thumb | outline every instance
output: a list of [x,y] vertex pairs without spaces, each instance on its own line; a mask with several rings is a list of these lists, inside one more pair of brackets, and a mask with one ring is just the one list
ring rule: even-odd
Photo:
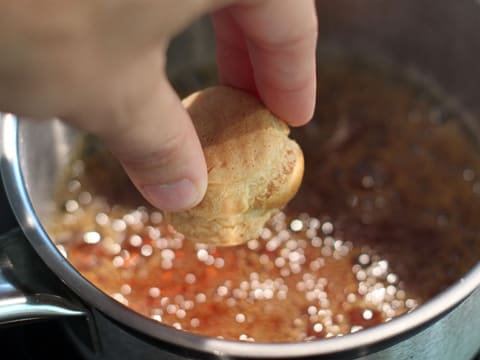
[[116,118],[100,136],[112,152],[119,160],[132,181],[141,193],[151,204],[160,209],[170,211],[177,211],[193,207],[200,202],[205,193],[207,185],[207,173],[205,161],[202,149],[194,127],[187,112],[167,80],[163,78],[158,83],[153,91],[137,105],[127,104],[122,104],[121,111],[114,112]]

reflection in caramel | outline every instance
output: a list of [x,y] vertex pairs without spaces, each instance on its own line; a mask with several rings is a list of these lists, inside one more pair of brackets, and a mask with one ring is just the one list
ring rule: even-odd
[[149,207],[137,194],[119,167],[101,147],[87,139],[81,158],[72,160],[59,192],[59,211],[52,219],[50,230],[60,249],[84,276],[114,298],[142,314],[170,326],[204,335],[244,341],[301,341],[347,334],[388,320],[413,309],[458,279],[477,262],[480,252],[480,176],[480,161],[476,145],[464,130],[463,114],[446,105],[445,98],[415,81],[388,69],[348,60],[321,64],[319,68],[318,99],[315,118],[311,125],[294,131],[306,154],[305,180],[299,193],[286,210],[273,217],[259,238],[234,248],[216,248],[191,243],[164,221],[161,213]]

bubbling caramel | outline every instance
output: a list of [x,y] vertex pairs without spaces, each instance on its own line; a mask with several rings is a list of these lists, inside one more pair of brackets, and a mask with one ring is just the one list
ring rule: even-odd
[[479,260],[480,248],[480,160],[477,145],[466,129],[462,112],[450,108],[443,97],[398,71],[351,60],[325,62],[319,65],[318,98],[315,118],[311,124],[293,133],[305,152],[305,179],[299,193],[286,209],[272,217],[259,237],[239,246],[227,248],[192,243],[164,220],[162,213],[148,206],[140,197],[117,164],[100,145],[88,139],[83,144],[81,154],[71,161],[59,187],[58,210],[52,218],[49,230],[59,249],[88,280],[118,301],[143,315],[175,328],[207,336],[244,341],[275,342],[295,342],[345,335],[386,321],[412,310],[457,280]]

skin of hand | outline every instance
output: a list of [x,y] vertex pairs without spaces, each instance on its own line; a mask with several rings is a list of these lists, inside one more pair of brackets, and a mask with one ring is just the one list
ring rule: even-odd
[[317,37],[317,20],[313,0],[83,0],[0,0],[0,110],[38,119],[56,117],[98,136],[120,161],[132,181],[145,198],[157,208],[172,211],[193,207],[204,197],[207,184],[207,172],[202,150],[191,121],[165,74],[166,50],[170,39],[199,16],[212,12],[217,44],[217,60],[220,79],[223,84],[255,93],[273,113],[293,126],[304,125],[312,117],[315,94],[315,52]]

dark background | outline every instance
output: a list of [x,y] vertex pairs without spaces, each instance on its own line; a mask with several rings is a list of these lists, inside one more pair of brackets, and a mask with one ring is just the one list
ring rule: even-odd
[[[76,354],[75,348],[65,336],[57,321],[45,321],[36,323],[26,324],[12,325],[0,327],[0,359],[5,360],[16,359],[14,360],[47,359],[55,360],[62,359],[81,360],[80,356]],[[17,226],[18,226],[6,198],[3,187],[0,179],[0,235]]]

